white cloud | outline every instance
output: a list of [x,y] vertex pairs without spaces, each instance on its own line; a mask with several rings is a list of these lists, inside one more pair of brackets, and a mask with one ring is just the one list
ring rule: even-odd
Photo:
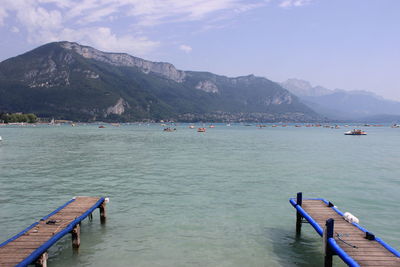
[[280,7],[285,8],[294,7],[298,7],[303,6],[308,4],[313,0],[281,0],[281,3],[279,5]]
[[[271,0],[193,0],[189,1],[177,0],[40,0],[1,0],[0,13],[0,27],[7,25],[11,31],[22,30],[27,34],[26,38],[30,43],[37,44],[61,40],[67,40],[83,42],[101,49],[112,51],[130,52],[142,55],[150,52],[161,44],[156,41],[150,40],[146,35],[148,28],[170,23],[182,23],[200,21],[207,23],[214,21],[213,27],[215,28],[239,14],[264,5]],[[179,48],[187,53],[191,52],[191,46],[183,45]],[[111,20],[116,26],[110,26]]]
[[186,53],[190,53],[192,51],[192,47],[191,46],[182,44],[183,45],[178,46],[180,47],[178,48]]

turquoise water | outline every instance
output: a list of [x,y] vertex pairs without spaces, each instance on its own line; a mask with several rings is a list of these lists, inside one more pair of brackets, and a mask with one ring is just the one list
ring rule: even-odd
[[[295,212],[287,201],[299,191],[304,192],[305,197],[323,197],[331,201],[342,211],[349,211],[359,218],[360,224],[400,250],[400,209],[398,204],[400,200],[400,130],[387,127],[367,127],[368,136],[343,136],[347,128],[338,129],[281,127],[261,129],[239,125],[219,125],[203,134],[180,124],[176,132],[163,132],[161,126],[155,125],[124,125],[99,129],[98,125],[17,127],[0,127],[0,135],[3,139],[0,149],[0,241],[5,240],[39,219],[75,195],[110,196],[110,202],[107,208],[108,219],[105,225],[100,224],[97,211],[92,222],[85,220],[82,224],[81,248],[78,253],[73,253],[68,235],[50,250],[49,266],[310,266],[323,266],[322,240],[309,225],[304,225],[301,239],[295,238]],[[335,266],[344,266],[340,259],[335,258]]]

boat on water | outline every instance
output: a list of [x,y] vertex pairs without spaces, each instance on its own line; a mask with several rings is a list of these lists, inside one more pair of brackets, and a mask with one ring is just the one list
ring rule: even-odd
[[107,128],[105,126],[101,125],[97,128]]
[[398,124],[394,124],[390,127],[393,128],[400,128],[400,125]]
[[176,128],[172,128],[169,127],[165,128],[162,130],[166,132],[171,132],[176,131]]
[[206,132],[206,128],[198,128],[197,132]]
[[190,125],[189,127],[190,129],[194,129],[196,127],[194,125]]
[[353,130],[345,132],[344,134],[347,135],[367,135],[367,133],[366,132],[361,130],[362,129],[353,129]]

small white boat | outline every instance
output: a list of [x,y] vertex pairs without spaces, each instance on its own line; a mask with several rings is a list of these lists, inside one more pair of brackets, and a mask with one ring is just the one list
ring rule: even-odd
[[345,132],[344,134],[347,135],[367,135],[367,133],[366,132],[359,129],[353,129],[353,130]]
[[2,141],[2,137],[0,135],[0,143]]

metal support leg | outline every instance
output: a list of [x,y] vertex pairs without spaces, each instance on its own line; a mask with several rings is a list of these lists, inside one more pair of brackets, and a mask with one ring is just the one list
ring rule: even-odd
[[[300,235],[301,232],[302,218],[301,214],[296,210],[296,234],[299,235]],[[297,193],[297,205],[302,206],[302,192],[298,192],[300,193]]]
[[324,237],[325,253],[324,266],[327,267],[332,267],[333,260],[333,256],[334,254],[331,248],[328,243],[329,238],[333,238],[334,228],[334,220],[331,218],[326,221],[326,226],[324,232]]

